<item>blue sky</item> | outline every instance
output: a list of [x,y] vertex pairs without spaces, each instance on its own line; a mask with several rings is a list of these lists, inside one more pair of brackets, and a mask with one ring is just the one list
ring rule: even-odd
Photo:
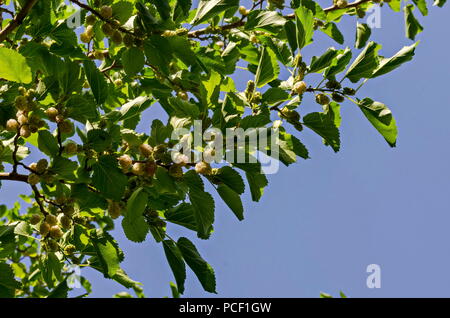
[[[342,105],[341,151],[336,154],[328,147],[323,146],[321,138],[309,131],[296,134],[310,150],[310,160],[300,162],[269,176],[269,184],[261,201],[257,204],[251,201],[249,193],[244,196],[245,220],[240,223],[221,201],[217,199],[215,232],[209,241],[197,240],[193,234],[169,225],[171,237],[186,236],[193,239],[200,252],[216,271],[218,296],[225,297],[318,297],[321,290],[336,296],[341,290],[351,297],[450,297],[450,233],[449,229],[450,219],[450,158],[449,137],[450,99],[447,93],[450,67],[448,56],[450,45],[448,40],[448,6],[441,9],[432,7],[428,17],[419,17],[426,30],[417,37],[421,41],[413,61],[386,76],[369,81],[360,91],[359,97],[368,97],[383,102],[393,111],[399,130],[397,148],[391,149],[354,105],[347,102]],[[123,267],[132,278],[141,282],[148,297],[170,296],[169,282],[174,280],[161,247],[149,238],[145,243],[137,244],[126,240],[118,222],[114,233],[126,255]],[[383,8],[381,18],[382,28],[373,30],[372,40],[384,45],[379,54],[391,56],[404,46],[413,43],[404,36],[403,15]],[[126,289],[93,270],[83,269],[81,273],[92,281],[94,297],[108,297]],[[307,59],[322,52],[329,46],[341,47],[317,31],[314,44],[304,49],[303,54]],[[366,288],[366,266],[378,263],[381,267],[381,289]],[[204,292],[192,272],[188,271],[185,297],[215,296]],[[5,183],[0,192],[2,203],[12,205],[22,185]],[[339,26],[346,36],[346,46],[353,46],[355,18],[346,18]],[[159,106],[151,106],[140,127],[148,132],[150,121],[163,115]],[[311,99],[301,106],[303,115],[319,108]],[[236,86],[243,88],[248,78],[240,75]]]

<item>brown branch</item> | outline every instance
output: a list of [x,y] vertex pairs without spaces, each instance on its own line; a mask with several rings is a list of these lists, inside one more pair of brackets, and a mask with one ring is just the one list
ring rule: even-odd
[[[239,20],[239,21],[215,28],[208,27],[193,31],[188,33],[188,37],[193,38],[197,38],[202,35],[212,33],[219,33],[223,31],[232,29],[240,27],[245,25],[245,21],[243,19]],[[367,2],[371,1],[373,0],[358,0],[348,4],[345,8],[340,8],[335,5],[331,6],[322,10],[325,12],[329,12],[334,11],[341,9],[347,9],[356,7]],[[284,19],[291,20],[295,18],[295,13],[284,15]]]
[[40,193],[36,185],[31,185],[31,187],[34,193],[36,203],[37,203],[41,211],[45,216],[48,215],[48,212],[46,211],[44,206],[41,200],[43,197]]
[[4,41],[11,32],[21,24],[28,14],[29,12],[36,3],[39,0],[28,0],[26,4],[23,6],[19,12],[15,17],[0,33],[0,43]]
[[28,178],[28,176],[26,175],[16,173],[12,173],[0,172],[0,180],[7,180],[14,181],[27,182]]
[[10,17],[14,17],[14,13],[11,11],[5,8],[0,8],[0,12],[3,12],[8,14],[12,16]]

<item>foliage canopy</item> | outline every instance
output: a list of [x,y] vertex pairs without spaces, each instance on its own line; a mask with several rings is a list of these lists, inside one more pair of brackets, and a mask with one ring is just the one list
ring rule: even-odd
[[[191,138],[196,121],[201,123],[202,133],[212,126],[220,131],[257,128],[276,132],[276,148],[253,149],[243,146],[247,157],[256,157],[256,152],[262,150],[286,165],[309,158],[308,150],[299,139],[303,129],[311,129],[336,153],[340,148],[340,106],[345,100],[356,106],[392,148],[397,144],[397,125],[386,104],[358,94],[358,89],[370,79],[390,73],[413,58],[418,42],[400,48],[391,58],[380,55],[381,45],[370,40],[371,29],[364,19],[376,6],[386,6],[397,12],[403,10],[406,37],[412,40],[423,30],[416,14],[427,15],[429,6],[425,0],[401,1],[337,0],[325,7],[313,0],[253,0],[87,0],[2,0],[1,4],[0,52],[0,186],[12,182],[28,183],[31,194],[20,195],[27,205],[0,206],[0,297],[67,297],[75,266],[93,268],[143,297],[142,285],[128,276],[120,265],[125,255],[109,232],[116,226],[121,227],[129,240],[136,242],[152,239],[161,244],[176,282],[171,284],[174,298],[185,292],[186,266],[195,273],[206,292],[216,293],[215,273],[191,241],[184,237],[173,239],[167,232],[171,224],[196,232],[199,239],[208,239],[213,232],[215,200],[222,199],[240,221],[245,217],[241,199],[247,183],[252,200],[259,201],[268,182],[259,162],[210,162],[194,159],[207,152],[215,156],[205,140],[196,145],[188,155],[173,156],[177,141],[173,132],[182,127],[189,132],[182,138]],[[354,47],[343,47],[344,37],[338,24],[347,15],[357,20]],[[144,111],[158,103],[167,114],[168,120],[156,119],[147,123],[149,131],[137,130]],[[321,55],[308,58],[302,54],[306,46],[321,46],[315,39],[319,31],[332,38],[338,47],[323,47]],[[254,77],[241,92],[234,82],[241,71]],[[300,105],[312,102],[318,103],[317,111],[305,114]],[[36,163],[25,163],[31,151],[41,157]],[[79,281],[89,295],[90,283],[82,276]],[[433,5],[442,7],[446,0],[436,0]]]

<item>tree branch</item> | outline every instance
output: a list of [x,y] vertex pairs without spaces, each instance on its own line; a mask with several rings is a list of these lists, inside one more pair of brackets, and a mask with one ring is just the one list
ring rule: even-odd
[[28,14],[31,9],[36,3],[39,0],[28,0],[27,2],[22,8],[12,21],[0,32],[0,43],[4,41],[8,35],[10,33],[21,24]]
[[0,180],[6,180],[15,181],[26,182],[27,184],[28,177],[29,176],[21,174],[15,173],[10,173],[0,172]]
[[[192,31],[188,33],[188,37],[192,38],[196,38],[202,35],[212,33],[219,33],[222,31],[228,30],[240,27],[245,25],[245,21],[242,19],[238,21],[233,23],[232,23],[219,27],[213,29],[209,27],[203,28],[198,30]],[[335,5],[331,6],[322,10],[325,12],[329,12],[334,11],[341,9],[347,9],[356,7],[372,0],[358,0],[348,4],[345,8],[340,8]],[[295,18],[295,13],[284,15],[284,19],[291,20]]]

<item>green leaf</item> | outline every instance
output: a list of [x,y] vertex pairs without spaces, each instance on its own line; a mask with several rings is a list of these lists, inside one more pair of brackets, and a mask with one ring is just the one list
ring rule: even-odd
[[286,19],[276,11],[254,10],[247,16],[247,21],[245,25],[245,30],[257,30],[266,31],[274,34],[278,34],[283,27],[286,22]]
[[69,288],[67,284],[67,278],[65,278],[62,282],[57,285],[50,293],[47,297],[48,298],[67,298],[68,296]]
[[93,165],[93,175],[92,180],[93,184],[105,197],[113,200],[120,201],[127,185],[128,179],[117,166],[117,160],[113,156],[105,155],[100,157],[99,157],[98,161]]
[[181,21],[187,18],[189,14],[189,11],[192,5],[192,0],[177,0],[176,3],[173,15],[173,20],[176,21]]
[[153,100],[148,97],[144,96],[140,96],[124,104],[120,109],[121,116],[119,120],[120,120],[124,121],[139,115],[140,114],[146,109],[150,106],[153,101]]
[[47,130],[39,130],[38,133],[38,148],[47,155],[53,157],[57,155],[59,151],[59,146],[56,137],[55,137]]
[[307,70],[311,73],[319,73],[323,71],[323,70],[331,65],[335,62],[335,59],[339,53],[339,51],[333,48],[328,48],[326,52],[322,55],[319,57],[313,56],[310,64]]
[[177,245],[185,261],[195,274],[199,280],[205,291],[216,293],[216,283],[214,271],[210,265],[203,259],[192,242],[186,238],[182,237],[177,240]]
[[346,76],[348,79],[354,83],[358,82],[362,78],[370,78],[374,70],[378,68],[379,63],[378,50],[382,47],[374,42],[369,42],[366,47],[359,55],[355,60],[350,66],[347,71]]
[[258,87],[262,87],[266,84],[278,78],[280,70],[276,57],[275,53],[269,48],[263,47],[261,55],[260,60],[256,73],[255,78],[255,82]]
[[392,71],[402,65],[402,64],[411,60],[415,54],[415,49],[419,42],[417,42],[412,45],[404,47],[398,52],[393,56],[389,58],[385,58],[381,60],[377,69],[375,69],[371,77],[374,78],[383,75]]
[[111,6],[113,10],[113,17],[118,20],[119,20],[121,24],[125,24],[127,21],[131,16],[133,12],[134,7],[131,1],[119,1],[118,2],[114,2]]
[[395,147],[398,132],[395,120],[392,115],[391,111],[383,104],[379,102],[374,101],[369,98],[365,98],[358,103],[359,107],[370,122],[385,139],[391,147]]
[[32,82],[32,75],[31,70],[27,63],[26,58],[19,53],[14,50],[2,47],[0,49],[0,78],[4,78],[6,80],[26,84]]
[[340,141],[339,130],[335,125],[332,119],[327,115],[323,113],[314,112],[304,116],[303,121],[305,126],[311,129],[323,138],[326,143],[332,147],[335,152],[338,152],[340,148]]
[[330,66],[324,71],[324,77],[329,78],[345,70],[345,69],[349,63],[352,57],[352,51],[348,48],[344,49],[346,50],[341,50],[339,54],[337,55],[335,63],[334,63]]
[[269,105],[273,105],[286,100],[290,99],[290,97],[289,93],[282,89],[278,87],[271,87],[264,93],[262,97],[262,101],[263,103],[267,103]]
[[128,76],[133,76],[142,71],[144,67],[145,62],[145,58],[144,53],[140,49],[136,47],[131,47],[133,48],[129,48],[122,53],[122,62],[124,69]]
[[343,35],[338,28],[335,23],[331,22],[327,23],[326,22],[325,26],[320,28],[320,32],[321,31],[326,34],[338,43],[341,44],[345,43],[344,42],[344,37]]
[[194,104],[176,97],[171,97],[167,99],[169,103],[173,108],[175,112],[173,115],[175,115],[179,117],[183,117],[198,118],[199,114],[199,110],[198,106]]
[[66,101],[66,107],[68,111],[68,116],[83,123],[87,120],[94,121],[98,119],[99,115],[95,102],[93,98],[88,98],[87,96],[73,95]]
[[197,231],[197,225],[195,216],[192,205],[188,203],[183,202],[177,206],[168,210],[168,211],[164,213],[165,218],[170,222],[187,228],[194,231]]
[[151,0],[150,2],[156,7],[158,12],[163,20],[166,20],[170,18],[171,12],[171,8],[168,0]]
[[247,171],[246,174],[247,181],[248,181],[252,199],[254,201],[258,203],[264,192],[264,188],[268,185],[268,181],[265,175],[261,173],[257,172],[253,172]]
[[435,0],[433,4],[434,6],[443,7],[447,0]]
[[124,218],[122,222],[122,226],[128,239],[134,242],[140,242],[144,241],[146,237],[149,230],[149,227],[143,215],[146,206],[148,201],[148,195],[143,188],[139,188],[133,192],[127,203],[127,213]]
[[170,267],[174,275],[179,293],[184,294],[184,285],[186,278],[186,272],[185,263],[182,255],[180,251],[175,242],[168,240],[164,240],[163,245],[164,251]]
[[245,189],[245,185],[243,180],[240,174],[234,169],[228,166],[224,166],[219,169],[215,175],[214,173],[214,179],[216,179],[225,184],[237,193],[240,194],[244,193]]
[[88,82],[91,88],[93,94],[98,104],[102,104],[106,101],[108,94],[108,86],[104,75],[100,73],[96,66],[94,62],[89,60],[83,61],[84,68]]
[[102,152],[106,150],[111,144],[112,140],[111,135],[107,132],[103,130],[99,129],[93,129],[88,131],[87,136],[87,146],[93,149],[98,152]]
[[239,195],[229,187],[227,185],[223,184],[219,184],[217,188],[217,190],[220,196],[227,205],[241,222],[244,218],[244,214],[243,216],[244,211],[241,199]]
[[141,216],[143,216],[143,214],[147,205],[148,199],[148,195],[143,188],[137,188],[139,189],[135,190],[128,200],[127,205],[127,212],[126,216],[132,218],[137,218]]
[[13,298],[15,295],[15,290],[19,288],[20,288],[21,284],[14,279],[14,273],[12,269],[8,264],[1,262],[0,263],[0,298]]
[[428,11],[427,4],[425,0],[413,0],[414,3],[417,7],[423,16],[427,16],[428,15]]
[[131,241],[139,243],[144,241],[149,231],[149,226],[146,222],[145,218],[143,216],[132,218],[127,216],[122,219],[122,227],[127,238]]
[[415,6],[411,4],[407,4],[403,9],[404,11],[405,27],[406,37],[412,40],[415,40],[416,35],[422,32],[423,31],[423,27],[415,17],[413,13],[414,7]]
[[365,46],[371,34],[371,28],[365,23],[362,24],[358,22],[357,24],[356,33],[355,48],[360,49]]
[[74,173],[78,166],[77,162],[69,160],[69,159],[59,156],[54,158],[51,168],[51,171],[65,178],[73,180],[75,179],[75,177]]
[[295,10],[296,32],[297,41],[297,45],[300,50],[304,47],[311,43],[312,43],[312,38],[314,31],[314,17],[312,11],[302,6]]
[[209,19],[214,17],[220,13],[225,11],[233,7],[239,7],[239,0],[201,0],[198,5],[195,17],[190,24],[197,25]]
[[204,191],[204,187],[203,182],[201,178],[198,174],[191,170],[184,174],[184,179],[189,188],[188,196],[193,208],[196,220],[198,233],[197,233],[199,238],[205,239],[209,238],[212,231],[212,225],[214,221],[214,211],[215,207],[213,198],[210,194]]
[[109,278],[113,277],[117,271],[120,267],[119,262],[120,264],[121,259],[120,252],[117,247],[117,242],[113,241],[113,239],[110,235],[106,233],[102,233],[101,230],[93,231],[92,235],[91,240],[103,270],[104,275]]

